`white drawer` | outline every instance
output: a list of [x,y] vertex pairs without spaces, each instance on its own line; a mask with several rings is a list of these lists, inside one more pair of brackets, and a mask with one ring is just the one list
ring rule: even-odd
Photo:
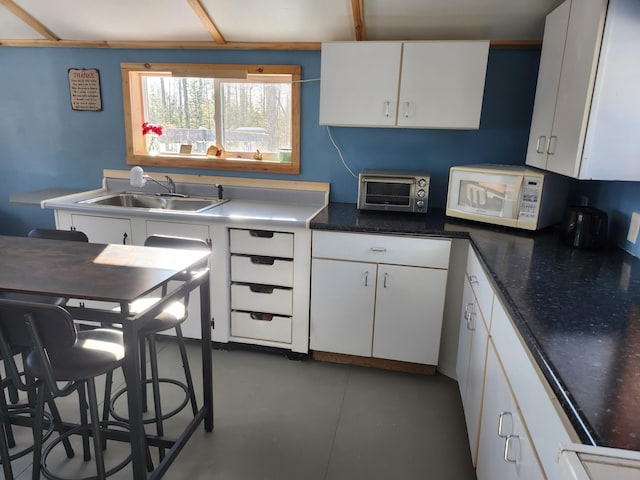
[[259,313],[231,311],[231,335],[235,337],[241,337],[280,342],[287,343],[291,343],[291,335],[292,321],[290,317]]
[[294,233],[289,233],[277,232],[266,230],[254,230],[230,229],[230,253],[249,254],[289,258],[293,258],[294,242]]
[[488,329],[491,325],[491,315],[494,298],[494,294],[491,282],[480,262],[475,251],[470,246],[468,253],[466,272],[474,293],[482,315]]
[[577,439],[575,432],[569,431],[568,422],[557,399],[531,357],[500,301],[496,298],[493,305],[491,335],[505,372],[529,429],[530,435],[547,476],[550,480],[558,478],[556,459],[559,445],[569,443]]
[[314,231],[312,241],[312,257],[317,258],[324,258],[415,266],[448,269],[451,244],[451,239],[440,239],[352,233]]
[[293,260],[279,259],[273,257],[255,256],[245,256],[231,255],[231,279],[235,282],[241,282],[293,287]]
[[231,308],[234,310],[240,310],[279,314],[284,315],[292,315],[292,290],[290,289],[260,285],[231,284]]

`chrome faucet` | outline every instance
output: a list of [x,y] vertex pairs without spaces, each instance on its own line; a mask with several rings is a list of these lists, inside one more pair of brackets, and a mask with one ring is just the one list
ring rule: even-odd
[[165,176],[166,181],[167,181],[169,193],[174,194],[176,193],[176,187],[174,182],[169,175]]

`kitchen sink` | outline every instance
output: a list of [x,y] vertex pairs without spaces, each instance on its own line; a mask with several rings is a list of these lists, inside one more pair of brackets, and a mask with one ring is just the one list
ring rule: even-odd
[[203,197],[175,196],[158,194],[119,192],[77,202],[85,204],[120,207],[127,208],[160,209],[172,211],[178,211],[199,212],[221,204],[229,200]]

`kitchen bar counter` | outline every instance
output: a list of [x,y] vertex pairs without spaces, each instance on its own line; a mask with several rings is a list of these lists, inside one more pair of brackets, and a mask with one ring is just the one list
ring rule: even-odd
[[537,232],[525,232],[453,219],[445,216],[443,211],[431,210],[425,215],[359,212],[353,204],[330,204],[310,221],[311,229],[469,238],[485,265],[495,284],[495,288],[580,438],[584,443],[640,451],[640,260],[615,247],[604,250],[575,250],[559,241],[557,231],[553,228]]

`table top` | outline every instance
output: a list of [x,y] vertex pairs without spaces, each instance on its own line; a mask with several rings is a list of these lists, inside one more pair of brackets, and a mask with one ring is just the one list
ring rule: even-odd
[[113,244],[109,245],[13,236],[0,236],[0,290],[12,292],[37,294],[122,303],[129,303],[162,285],[208,256],[210,252],[195,250],[183,250]]

